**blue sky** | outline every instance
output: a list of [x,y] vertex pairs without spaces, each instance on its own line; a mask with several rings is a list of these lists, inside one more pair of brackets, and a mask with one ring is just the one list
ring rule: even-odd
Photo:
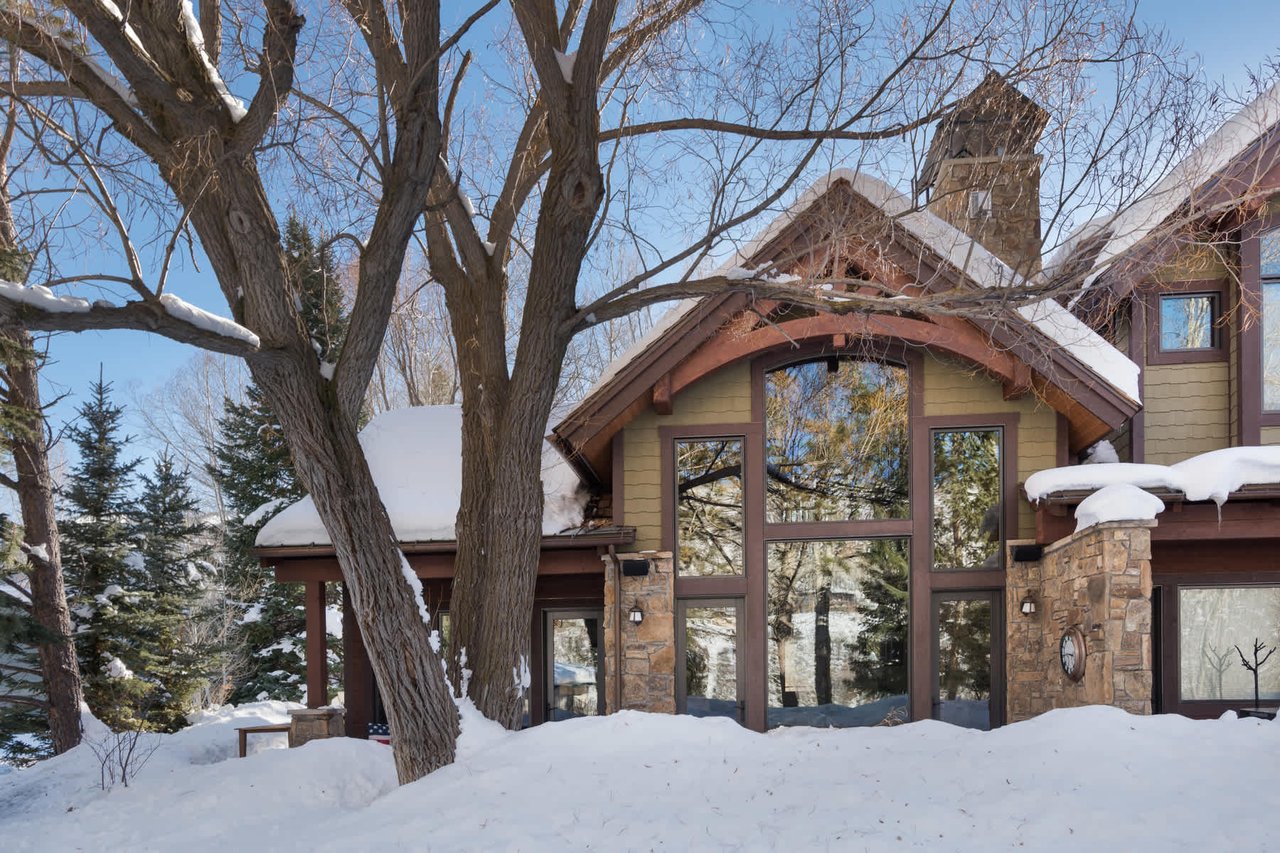
[[[45,399],[67,395],[51,412],[55,426],[69,418],[103,365],[106,378],[115,384],[117,402],[129,404],[134,397],[163,382],[195,353],[191,348],[145,333],[123,331],[57,335],[50,343],[51,362],[44,371]],[[1164,25],[1173,37],[1185,42],[1200,55],[1207,77],[1240,87],[1247,83],[1246,66],[1256,66],[1269,56],[1280,54],[1280,21],[1275,0],[1231,0],[1215,3],[1193,2],[1189,0],[1145,0],[1139,12],[1147,21]],[[199,271],[185,258],[171,278],[170,289],[191,302],[225,315],[227,308],[204,262]],[[128,420],[132,433],[142,431],[136,412]],[[92,256],[82,259],[87,271],[95,262]]]

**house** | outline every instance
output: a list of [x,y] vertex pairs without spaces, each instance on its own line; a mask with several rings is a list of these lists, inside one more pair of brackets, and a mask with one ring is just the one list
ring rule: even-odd
[[[871,725],[930,717],[983,729],[1064,706],[1104,702],[1139,713],[1214,715],[1252,700],[1253,685],[1234,648],[1280,641],[1280,107],[1280,85],[1246,107],[1132,209],[1091,222],[1042,265],[1038,106],[993,75],[938,128],[911,198],[865,173],[837,170],[819,182],[722,268],[727,275],[824,277],[829,311],[729,292],[679,304],[607,370],[587,397],[550,427],[547,464],[548,513],[531,625],[530,723],[626,708],[731,717],[756,730],[798,724]],[[457,471],[447,442],[449,410],[410,410],[376,418],[362,438],[396,529],[433,612],[447,612]],[[341,578],[319,521],[304,500],[264,526],[258,552],[282,581],[307,583],[309,637],[323,631],[323,585]],[[961,293],[998,301],[1002,288],[1033,282],[1050,288],[1073,277],[1088,286],[1030,304],[1010,303],[995,319],[928,311],[928,298]],[[379,713],[368,662],[348,607],[345,628],[348,731],[360,735]],[[379,453],[391,433],[418,437],[427,428],[434,454]],[[859,298],[921,296],[897,311],[861,312]],[[325,666],[319,641],[307,679],[318,702]],[[1279,665],[1262,674],[1262,694],[1280,699]]]

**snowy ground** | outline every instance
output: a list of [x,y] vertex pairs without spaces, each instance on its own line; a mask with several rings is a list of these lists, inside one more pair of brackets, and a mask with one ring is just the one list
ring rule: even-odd
[[235,757],[235,726],[284,719],[285,705],[264,703],[222,712],[167,738],[131,788],[99,791],[97,762],[86,748],[0,778],[0,845],[6,850],[364,850],[368,849],[505,850],[1000,850],[1275,850],[1280,843],[1279,724],[1248,720],[1191,721],[1176,717],[1138,718],[1104,707],[1055,712],[987,734],[927,721],[890,729],[792,729],[761,736],[724,720],[625,713],[606,718],[582,718],[510,735],[467,716],[459,762],[411,786],[396,789],[388,748],[341,738],[287,751],[269,742],[244,761]]

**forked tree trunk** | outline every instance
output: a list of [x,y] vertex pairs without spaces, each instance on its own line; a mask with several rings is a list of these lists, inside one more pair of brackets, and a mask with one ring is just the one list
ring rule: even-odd
[[440,661],[429,645],[429,628],[423,621],[402,567],[407,566],[357,440],[356,429],[324,405],[318,392],[319,377],[302,377],[297,370],[265,370],[255,367],[253,375],[283,426],[297,471],[329,534],[388,715],[399,782],[408,783],[452,761],[459,728],[457,710],[449,694]]
[[55,753],[62,753],[81,743],[80,710],[83,696],[80,674],[72,633],[73,629],[64,587],[52,481],[44,433],[38,381],[38,367],[29,332],[11,329],[2,333],[13,360],[7,365],[9,381],[9,404],[28,421],[26,429],[15,429],[10,439],[25,542],[35,550],[29,554],[33,620],[60,639],[56,642],[40,644],[36,647],[47,696],[49,724]]
[[[246,359],[254,380],[282,426],[299,479],[313,501],[331,540],[387,711],[399,781],[407,784],[454,760],[459,723],[440,660],[430,647],[428,626],[424,624],[402,568],[404,558],[357,439],[358,403],[344,410],[334,382],[321,376],[319,363],[294,309],[278,229],[252,162],[224,163],[217,182],[193,208],[192,218],[224,292],[235,305],[238,292],[256,296],[236,311],[263,337],[263,351]],[[374,259],[387,267],[376,274],[398,276],[400,259]],[[342,352],[370,345],[353,329]]]

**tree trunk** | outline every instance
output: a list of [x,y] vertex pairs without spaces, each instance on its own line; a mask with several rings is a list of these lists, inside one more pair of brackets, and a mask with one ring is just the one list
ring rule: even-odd
[[15,463],[17,490],[26,544],[38,549],[43,544],[46,557],[39,553],[29,554],[33,617],[38,624],[62,640],[37,646],[38,658],[48,697],[49,721],[55,753],[62,753],[79,744],[81,739],[80,714],[82,687],[63,579],[54,500],[38,385],[38,367],[30,334],[24,330],[10,330],[3,333],[7,349],[15,355],[8,365],[10,405],[28,419],[28,428],[15,430],[9,444]]
[[831,581],[829,576],[823,576],[815,604],[814,665],[814,680],[817,705],[831,704],[832,700],[830,616]]

